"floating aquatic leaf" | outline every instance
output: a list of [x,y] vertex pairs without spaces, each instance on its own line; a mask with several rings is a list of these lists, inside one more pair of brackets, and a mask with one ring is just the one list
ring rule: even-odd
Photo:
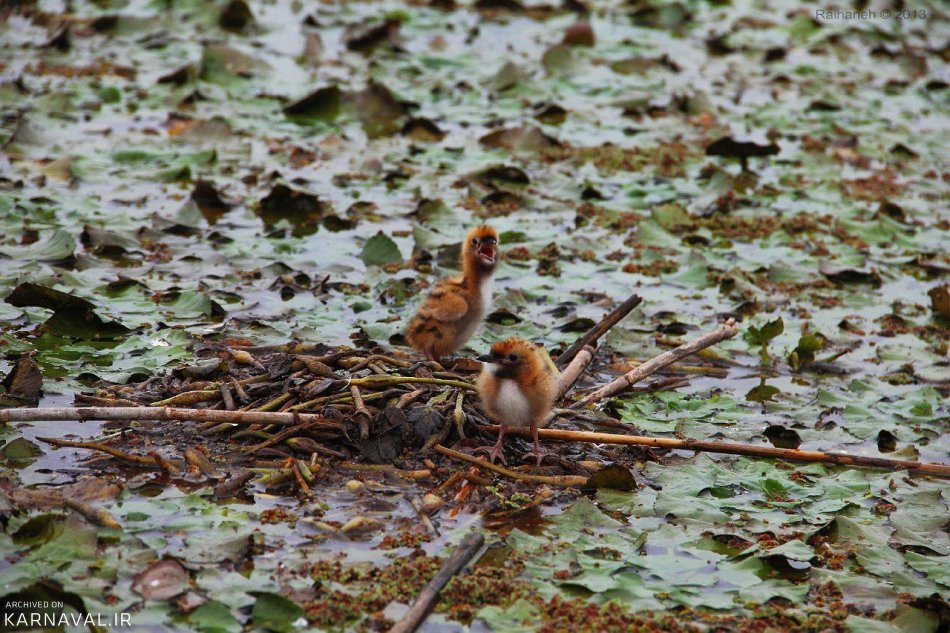
[[274,593],[261,592],[257,594],[252,613],[252,620],[254,625],[278,633],[287,633],[296,630],[296,621],[304,616],[304,610],[294,602]]
[[402,256],[396,243],[390,238],[381,232],[368,239],[361,252],[360,257],[367,266],[381,266],[387,264],[403,262]]

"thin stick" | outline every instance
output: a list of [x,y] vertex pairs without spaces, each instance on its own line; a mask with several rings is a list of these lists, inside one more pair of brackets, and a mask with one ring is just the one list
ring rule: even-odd
[[[523,481],[563,486],[580,486],[587,482],[587,477],[569,475],[563,476],[546,476],[521,473],[492,463],[486,460],[453,450],[437,444],[434,449],[438,452],[449,457],[470,463],[510,478]],[[498,427],[481,427],[489,429]]]
[[716,344],[726,339],[734,337],[740,329],[733,319],[729,319],[723,326],[698,338],[683,344],[676,348],[660,354],[613,381],[607,385],[592,392],[571,406],[576,408],[589,406],[619,393],[646,377],[671,364],[685,357]]
[[395,406],[399,409],[403,409],[404,408],[423,395],[425,391],[421,389],[418,389],[404,394],[400,397]]
[[[163,400],[152,403],[153,407],[167,406],[181,404],[195,404],[216,399],[220,394],[218,390],[220,383],[216,382],[209,384],[207,389],[184,392]],[[269,375],[264,374],[241,380],[236,382],[235,385],[245,386],[262,382],[266,382],[271,379]]]
[[453,412],[453,419],[457,433],[461,439],[465,439],[466,437],[464,433],[464,424],[466,417],[463,407],[464,399],[464,393],[466,392],[459,390]]
[[[743,444],[685,439],[659,438],[643,436],[547,429],[539,429],[539,437],[545,439],[609,444],[632,445],[705,452],[783,459],[805,462],[814,462],[856,467],[879,468],[889,470],[908,470],[943,477],[950,477],[950,465],[935,463],[920,462],[816,451],[807,451]],[[530,430],[510,426],[505,433],[530,437]],[[500,427],[496,425],[486,426],[480,428],[497,434]]]
[[311,423],[305,423],[293,426],[284,429],[268,437],[263,441],[247,448],[242,451],[248,454],[252,454],[260,450],[274,445],[294,436],[310,427]]
[[403,478],[414,480],[426,479],[432,475],[431,471],[427,469],[417,470],[403,470],[387,464],[360,464],[349,462],[340,462],[334,466],[344,470],[351,470],[361,472],[381,472],[390,473]]
[[39,506],[58,507],[66,507],[75,511],[95,525],[115,529],[121,529],[121,524],[107,511],[93,506],[74,497],[69,497],[54,491],[38,491],[23,489],[16,489],[11,491],[9,497],[16,505],[34,507]]
[[223,402],[226,410],[235,410],[235,404],[229,387],[227,383],[222,382],[220,386],[220,390]]
[[[29,409],[21,408],[0,410],[0,425],[12,422],[113,420],[168,420],[229,423],[248,425],[253,424],[294,425],[306,422],[310,422],[319,427],[343,430],[343,424],[322,415],[284,412],[233,411],[162,407],[58,407]],[[217,389],[214,394],[219,395]]]
[[609,313],[558,357],[555,363],[558,368],[562,370],[569,364],[582,349],[589,345],[596,346],[597,341],[639,304],[643,300],[635,294],[629,297],[622,303]]
[[310,487],[306,482],[297,461],[292,464],[292,472],[298,486],[305,496],[309,497],[312,493]]
[[[669,373],[692,374],[723,378],[727,377],[730,371],[726,368],[710,365],[689,365],[673,364],[664,369],[664,373]],[[637,367],[648,361],[633,359],[629,359],[625,364],[631,368]]]
[[407,376],[371,375],[363,378],[353,379],[350,384],[352,385],[372,387],[380,385],[405,384],[431,384],[456,387],[473,391],[477,389],[474,384],[457,380],[444,379]]
[[571,363],[557,376],[557,397],[555,401],[559,401],[562,398],[571,390],[586,368],[592,361],[596,352],[595,348],[590,346],[586,346],[577,353]]
[[255,411],[266,412],[272,411],[279,408],[284,404],[293,398],[293,394],[285,392],[261,406],[256,408]]
[[82,448],[101,451],[126,462],[149,466],[160,466],[161,464],[153,458],[125,452],[105,444],[94,442],[73,441],[57,438],[51,438],[37,437],[37,439],[54,446],[65,447]]
[[352,383],[350,387],[350,392],[354,403],[355,411],[360,430],[360,437],[364,440],[368,439],[369,435],[371,415],[366,407],[358,386]]
[[440,592],[448,583],[475,555],[481,548],[484,543],[484,536],[478,532],[472,532],[465,537],[456,548],[452,555],[445,561],[437,574],[421,591],[414,603],[399,621],[390,629],[388,633],[413,633],[425,619],[437,602]]

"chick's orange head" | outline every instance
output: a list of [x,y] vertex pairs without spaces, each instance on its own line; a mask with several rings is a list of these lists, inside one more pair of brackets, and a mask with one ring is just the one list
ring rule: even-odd
[[482,225],[471,230],[466,237],[464,244],[464,250],[466,257],[475,258],[481,265],[492,267],[496,264],[498,253],[498,235],[496,230],[491,227],[486,225]]
[[511,364],[531,363],[536,361],[536,348],[532,343],[520,338],[510,338],[496,343],[492,345],[490,355],[493,361]]

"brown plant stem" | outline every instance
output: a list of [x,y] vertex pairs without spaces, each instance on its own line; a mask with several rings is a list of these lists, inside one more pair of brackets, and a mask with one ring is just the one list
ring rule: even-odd
[[679,360],[734,336],[739,332],[739,326],[730,318],[724,325],[711,332],[685,343],[674,349],[662,353],[614,380],[610,383],[592,392],[571,406],[575,408],[586,407],[617,394],[646,377]]
[[355,411],[354,413],[359,425],[361,439],[365,440],[369,438],[370,425],[371,415],[364,402],[363,398],[357,385],[351,383],[350,391],[354,404]]
[[[453,450],[437,444],[434,449],[445,456],[476,465],[496,473],[516,480],[523,481],[563,486],[581,486],[587,481],[587,477],[569,475],[561,476],[550,476],[526,474],[493,464],[486,460]],[[490,429],[498,427],[482,427]]]
[[98,508],[78,499],[64,495],[54,491],[38,491],[23,489],[10,490],[9,499],[18,506],[31,507],[41,506],[52,507],[64,507],[74,510],[93,524],[98,526],[115,529],[121,529],[121,525],[108,511]]
[[351,470],[361,472],[381,472],[390,473],[406,479],[417,480],[426,479],[431,476],[431,471],[427,469],[417,470],[403,470],[387,464],[359,464],[351,462],[342,462],[334,466],[344,470]]
[[59,447],[64,447],[83,448],[103,452],[124,461],[140,465],[153,466],[162,466],[159,462],[151,457],[146,457],[126,452],[105,444],[95,442],[75,441],[58,438],[53,438],[37,437],[37,439],[46,443]]
[[[0,425],[12,422],[110,420],[168,420],[229,423],[246,425],[257,424],[292,425],[310,422],[319,427],[343,431],[343,423],[315,414],[280,412],[236,411],[163,407],[57,407],[55,408],[21,408],[0,410]],[[216,387],[215,395],[219,394]]]
[[555,402],[559,401],[569,392],[592,361],[596,352],[596,348],[590,346],[586,346],[579,351],[571,362],[557,377],[557,396]]
[[[631,435],[549,429],[539,429],[539,437],[543,439],[595,443],[644,446],[656,448],[673,449],[780,459],[805,462],[813,462],[854,467],[878,468],[888,470],[907,470],[942,477],[950,477],[950,465],[942,464],[901,460],[816,451],[806,451],[744,444],[686,439],[661,438]],[[530,437],[530,430],[512,427],[507,429],[505,433]],[[500,427],[496,425],[487,425],[480,428],[497,434]]]
[[484,538],[480,532],[470,532],[461,542],[449,558],[444,563],[433,579],[424,587],[410,608],[403,616],[389,631],[389,633],[413,633],[425,619],[438,600],[440,592],[457,573],[462,570],[481,548],[484,543]]
[[629,297],[608,314],[604,318],[570,346],[564,353],[559,356],[555,362],[556,367],[562,370],[570,364],[581,350],[588,346],[596,347],[598,340],[637,306],[643,300],[635,294]]

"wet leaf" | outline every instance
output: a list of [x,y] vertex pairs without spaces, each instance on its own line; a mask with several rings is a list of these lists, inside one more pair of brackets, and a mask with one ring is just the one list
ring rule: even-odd
[[943,285],[932,288],[928,291],[933,312],[946,318],[950,319],[950,286]]
[[252,620],[254,625],[278,633],[289,633],[297,629],[295,622],[304,616],[304,610],[294,602],[274,593],[261,592],[256,595],[252,613]]
[[43,386],[43,378],[41,370],[33,358],[24,355],[18,360],[0,383],[0,386],[4,387],[7,393],[15,397],[30,401],[36,401],[41,394]]
[[379,232],[366,242],[359,256],[367,266],[382,266],[386,264],[399,263],[403,261],[402,256],[396,243],[382,232]]
[[132,583],[132,590],[147,600],[168,600],[190,589],[191,585],[191,580],[188,574],[179,562],[173,559],[166,559],[158,562],[136,575]]
[[585,488],[600,489],[608,489],[626,491],[636,489],[636,483],[630,471],[625,467],[619,464],[612,464],[597,471],[590,476],[584,486]]
[[269,194],[260,201],[259,208],[259,214],[266,225],[273,225],[282,220],[286,220],[296,227],[306,227],[315,225],[323,216],[327,209],[325,204],[315,195],[305,191],[292,188],[284,184],[276,184]]
[[38,457],[42,455],[43,451],[34,443],[24,438],[15,438],[4,445],[0,450],[0,456],[5,464],[12,468],[23,468],[30,465]]

